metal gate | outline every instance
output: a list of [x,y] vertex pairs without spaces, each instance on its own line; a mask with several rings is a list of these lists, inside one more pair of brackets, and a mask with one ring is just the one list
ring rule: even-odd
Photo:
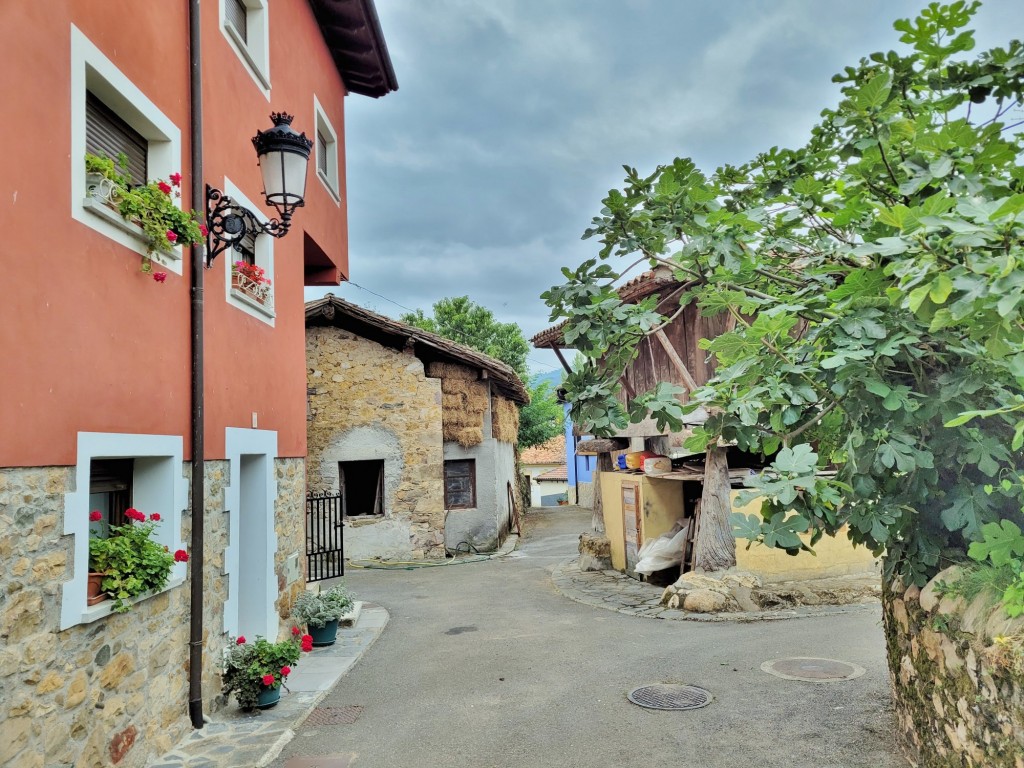
[[343,497],[341,493],[328,492],[308,492],[306,500],[306,532],[307,582],[313,582],[339,577],[344,574],[343,534]]

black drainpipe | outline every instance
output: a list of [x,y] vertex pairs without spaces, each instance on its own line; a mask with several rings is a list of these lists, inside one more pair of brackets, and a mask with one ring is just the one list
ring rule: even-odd
[[[203,593],[205,489],[204,459],[204,328],[203,323],[205,258],[203,244],[198,242],[191,247],[191,390],[192,394],[191,435],[192,458],[191,493],[192,522],[190,552],[191,575],[190,596],[189,693],[189,715],[193,728],[200,729],[204,726],[202,699],[203,639]],[[203,183],[200,0],[189,0],[190,100],[191,194],[192,209],[201,210],[205,220],[205,193]]]

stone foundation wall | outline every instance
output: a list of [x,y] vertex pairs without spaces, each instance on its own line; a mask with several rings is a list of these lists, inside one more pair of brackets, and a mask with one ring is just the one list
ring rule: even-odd
[[983,595],[968,604],[961,599],[940,596],[937,584],[954,582],[957,574],[951,568],[934,578],[925,589],[903,587],[898,582],[887,588],[883,599],[884,621],[896,712],[907,757],[920,768],[1024,768],[1024,658],[1021,644],[1024,639],[1024,618],[1010,621],[994,595]]
[[385,501],[383,518],[367,518],[345,528],[346,556],[357,559],[376,555],[395,558],[444,558],[444,512],[441,381],[425,377],[423,364],[416,356],[394,350],[335,327],[312,327],[307,329],[307,383],[312,390],[308,434],[308,478],[310,490],[336,490],[339,486],[339,461],[378,459],[384,460]]
[[[72,576],[72,537],[63,535],[64,495],[74,488],[74,467],[0,468],[0,687],[0,765],[10,768],[94,768],[110,766],[137,768],[168,750],[189,732],[188,698],[189,581],[134,605],[130,611],[60,630],[61,585]],[[222,707],[220,661],[227,638],[223,631],[223,606],[229,583],[224,571],[224,551],[228,541],[228,516],[223,511],[228,462],[212,461],[206,464],[203,699],[206,712]],[[304,459],[277,459],[278,495],[275,508],[278,538],[277,571],[282,628],[295,594],[302,588],[304,556]],[[191,540],[191,510],[186,510],[182,525],[184,541]],[[190,477],[190,465],[184,464],[183,476]]]

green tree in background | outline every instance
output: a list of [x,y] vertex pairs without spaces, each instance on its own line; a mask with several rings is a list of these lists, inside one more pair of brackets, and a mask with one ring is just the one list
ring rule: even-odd
[[[743,536],[794,552],[804,547],[799,533],[817,536],[846,529],[852,540],[885,557],[886,573],[920,585],[945,565],[971,557],[1014,562],[1024,595],[1024,512],[1024,176],[1021,103],[1024,86],[1024,45],[1019,41],[969,57],[974,34],[966,28],[980,3],[930,4],[917,19],[896,21],[904,52],[873,53],[836,77],[844,94],[837,108],[824,110],[806,145],[796,149],[772,148],[745,164],[705,175],[688,159],[678,159],[645,177],[628,167],[624,189],[611,191],[585,237],[601,241],[600,257],[564,273],[567,282],[545,293],[554,320],[568,318],[565,335],[588,359],[566,379],[574,421],[601,435],[649,415],[679,430],[681,414],[700,405],[712,415],[688,445],[711,455],[720,440],[774,458],[770,467],[750,484],[763,500],[762,515],[733,521]],[[639,394],[623,409],[615,398],[622,369],[635,358],[638,341],[665,322],[650,300],[624,306],[614,290],[621,271],[604,262],[615,257],[633,265],[666,266],[689,287],[680,301],[696,301],[704,315],[728,313],[733,329],[703,345],[718,360],[717,376],[682,405],[671,386]]]
[[503,323],[497,320],[491,311],[471,301],[468,296],[441,299],[432,306],[432,315],[427,315],[421,310],[404,314],[399,318],[403,322],[436,334],[484,353],[509,365],[525,383],[529,375],[526,361],[530,346],[516,323]]
[[441,299],[432,306],[432,315],[427,315],[421,310],[401,315],[401,321],[464,345],[497,359],[511,367],[527,387],[532,401],[520,409],[520,423],[518,443],[520,450],[542,443],[561,432],[564,413],[549,385],[542,381],[535,387],[528,386],[529,376],[527,365],[529,345],[518,324],[499,322],[490,310],[471,301],[468,296]]

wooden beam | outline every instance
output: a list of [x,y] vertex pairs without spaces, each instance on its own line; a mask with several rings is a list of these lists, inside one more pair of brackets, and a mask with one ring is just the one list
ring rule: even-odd
[[655,332],[654,336],[658,339],[675,368],[682,378],[688,389],[692,392],[699,387],[663,330],[660,329]]
[[628,398],[632,399],[636,396],[635,392],[628,382],[627,378],[624,373],[619,379],[619,383],[622,388],[626,394]]
[[629,441],[625,439],[613,438],[608,439],[604,439],[582,440],[577,443],[576,452],[579,455],[599,455],[603,453],[609,453],[628,449]]
[[572,373],[571,366],[567,362],[561,352],[560,348],[556,346],[552,345],[551,349],[553,350],[563,367],[567,373]]

